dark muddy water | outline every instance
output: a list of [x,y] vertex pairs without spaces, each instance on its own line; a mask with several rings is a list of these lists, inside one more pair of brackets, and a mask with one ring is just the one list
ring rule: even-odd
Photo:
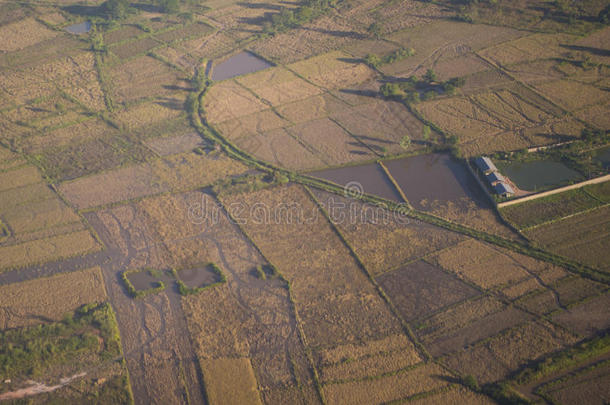
[[448,154],[435,153],[385,161],[384,163],[413,206],[418,209],[426,209],[426,205],[421,203],[425,200],[429,202],[436,201],[444,201],[463,202],[472,200],[480,207],[488,207],[489,204],[483,191],[466,167],[460,162],[454,159]]
[[178,270],[178,277],[184,282],[187,287],[192,288],[198,288],[206,286],[214,283],[220,281],[220,276],[215,273],[207,266],[195,267],[197,268],[184,269]]
[[159,281],[166,281],[161,278],[156,277],[146,270],[133,273],[127,275],[129,280],[138,291],[142,291],[154,288],[158,286]]
[[235,55],[224,61],[214,66],[211,79],[219,81],[250,73],[251,73],[271,67],[273,65],[249,52],[245,51]]
[[65,28],[66,31],[73,34],[79,34],[86,33],[90,31],[92,26],[91,22],[87,21],[84,22],[72,25],[69,26]]
[[549,160],[540,160],[542,161],[520,162],[515,162],[507,164],[501,164],[499,168],[501,172],[511,179],[521,190],[534,191],[560,185],[572,181],[577,181],[584,178],[581,174],[571,169],[562,163]]
[[376,195],[384,198],[398,202],[402,202],[402,198],[386,175],[381,167],[375,163],[357,166],[345,167],[325,170],[308,173],[311,176],[331,181],[340,185],[345,186],[349,183],[357,182],[361,187],[364,193]]

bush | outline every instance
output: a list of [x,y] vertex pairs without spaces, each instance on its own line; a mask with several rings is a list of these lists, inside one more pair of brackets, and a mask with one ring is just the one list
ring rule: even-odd
[[100,14],[109,19],[122,19],[126,17],[131,10],[128,0],[106,0],[100,7]]
[[463,385],[474,391],[479,391],[480,389],[478,382],[475,377],[469,374],[469,375],[464,376],[462,380]]

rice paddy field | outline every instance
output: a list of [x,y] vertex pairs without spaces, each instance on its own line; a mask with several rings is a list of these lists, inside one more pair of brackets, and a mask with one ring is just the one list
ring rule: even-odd
[[509,204],[491,192],[469,162],[480,155],[507,162],[538,149],[578,173],[574,183],[607,173],[603,152],[609,144],[609,16],[606,2],[529,0],[477,2],[395,0],[158,2],[113,0],[87,3],[64,0],[54,3],[0,2],[0,403],[199,404],[571,404],[608,403],[610,370],[609,181]]

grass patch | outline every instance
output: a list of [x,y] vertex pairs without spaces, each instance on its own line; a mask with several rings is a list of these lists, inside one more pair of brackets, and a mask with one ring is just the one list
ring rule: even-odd
[[120,337],[113,310],[109,303],[84,305],[73,313],[67,313],[62,321],[16,329],[11,329],[0,333],[0,379],[4,380],[20,376],[34,378],[43,375],[50,367],[65,364],[71,365],[84,358],[87,353],[96,353],[103,359],[108,360],[121,355]]

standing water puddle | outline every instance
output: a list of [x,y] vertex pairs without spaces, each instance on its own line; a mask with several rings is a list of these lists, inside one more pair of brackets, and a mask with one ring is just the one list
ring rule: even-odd
[[92,26],[90,21],[86,21],[81,23],[71,25],[65,28],[66,31],[73,34],[79,34],[86,33],[90,31]]
[[249,73],[251,73],[271,67],[273,65],[249,52],[245,51],[235,55],[224,61],[214,66],[212,73],[212,80],[220,81]]

